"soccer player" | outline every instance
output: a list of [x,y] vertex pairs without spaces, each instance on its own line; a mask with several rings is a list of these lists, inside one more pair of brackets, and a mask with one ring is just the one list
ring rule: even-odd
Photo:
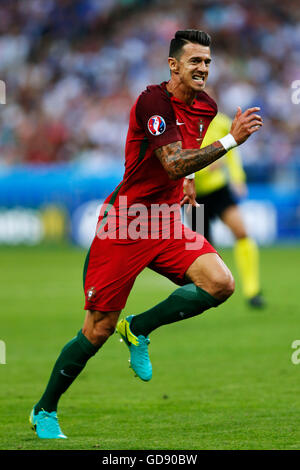
[[[199,148],[199,124],[201,120],[203,136],[217,111],[216,103],[203,91],[208,76],[211,59],[210,50],[210,36],[204,32],[195,30],[177,31],[171,42],[168,61],[171,74],[170,80],[159,85],[149,86],[138,98],[131,110],[125,152],[125,171],[123,180],[106,200],[98,221],[95,237],[89,250],[84,269],[84,283],[86,316],[82,328],[75,337],[64,346],[55,364],[47,386],[41,398],[34,406],[30,416],[30,423],[40,438],[66,438],[60,428],[57,417],[57,407],[60,396],[66,391],[85,366],[117,328],[129,349],[132,370],[145,382],[152,378],[152,368],[148,352],[149,334],[161,326],[195,316],[212,307],[216,307],[226,300],[234,291],[234,280],[229,270],[216,251],[202,235],[185,228],[181,222],[180,205],[183,183],[186,177],[219,159],[231,148],[242,143],[263,125],[258,107],[248,109],[243,113],[239,107],[228,135],[204,148]],[[167,299],[138,315],[130,315],[117,323],[118,319],[137,276],[147,266],[172,280],[179,286]],[[194,197],[189,197],[190,204],[195,204]],[[137,225],[141,231],[137,237]],[[137,217],[138,210],[143,214]],[[162,210],[157,212],[158,205]]]
[[[242,290],[245,298],[251,307],[263,307],[265,302],[261,292],[259,269],[259,252],[256,242],[248,235],[238,204],[237,194],[240,198],[247,194],[246,175],[243,169],[240,155],[236,147],[227,152],[224,158],[195,173],[195,187],[198,203],[204,205],[204,237],[211,242],[211,221],[218,217],[227,225],[235,237],[234,256],[242,286]],[[218,136],[224,136],[230,131],[231,121],[228,116],[219,112],[210,125],[201,145],[205,147],[215,141]],[[193,207],[193,214],[200,209]],[[192,226],[194,230],[195,220]]]

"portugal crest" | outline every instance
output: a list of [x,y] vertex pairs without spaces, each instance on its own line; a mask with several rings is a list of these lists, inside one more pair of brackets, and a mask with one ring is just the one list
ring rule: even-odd
[[95,287],[92,287],[88,289],[87,293],[87,297],[88,301],[89,301],[93,300],[96,294],[96,290]]

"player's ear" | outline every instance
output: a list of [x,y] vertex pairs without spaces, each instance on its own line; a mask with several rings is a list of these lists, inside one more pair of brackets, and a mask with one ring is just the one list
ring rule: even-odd
[[176,58],[170,57],[169,56],[168,61],[171,73],[178,73],[178,62]]

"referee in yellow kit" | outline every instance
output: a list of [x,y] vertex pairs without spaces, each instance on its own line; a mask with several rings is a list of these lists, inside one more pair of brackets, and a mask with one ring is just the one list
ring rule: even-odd
[[[264,306],[265,302],[261,293],[259,274],[259,254],[257,244],[248,234],[238,206],[236,194],[241,197],[247,196],[246,176],[242,166],[239,151],[235,148],[229,151],[222,159],[195,173],[195,186],[197,198],[197,202],[204,205],[204,235],[209,241],[211,238],[210,227],[211,221],[218,216],[229,228],[235,237],[234,254],[239,276],[242,286],[243,293],[250,306],[259,308]],[[230,131],[231,121],[225,114],[218,113],[209,126],[201,147],[205,147],[213,142],[220,136],[225,136]],[[193,218],[192,228],[195,230],[194,216]]]

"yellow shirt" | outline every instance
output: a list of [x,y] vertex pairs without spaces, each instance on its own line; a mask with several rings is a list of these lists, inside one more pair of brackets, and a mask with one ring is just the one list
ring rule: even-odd
[[[225,156],[195,174],[195,184],[197,196],[202,196],[220,189],[229,182],[236,183],[241,183],[245,182],[246,178],[242,165],[239,151],[235,148],[227,152]],[[231,126],[231,119],[222,113],[218,113],[209,126],[205,136],[202,142],[201,147],[209,145],[223,137],[229,133]]]

